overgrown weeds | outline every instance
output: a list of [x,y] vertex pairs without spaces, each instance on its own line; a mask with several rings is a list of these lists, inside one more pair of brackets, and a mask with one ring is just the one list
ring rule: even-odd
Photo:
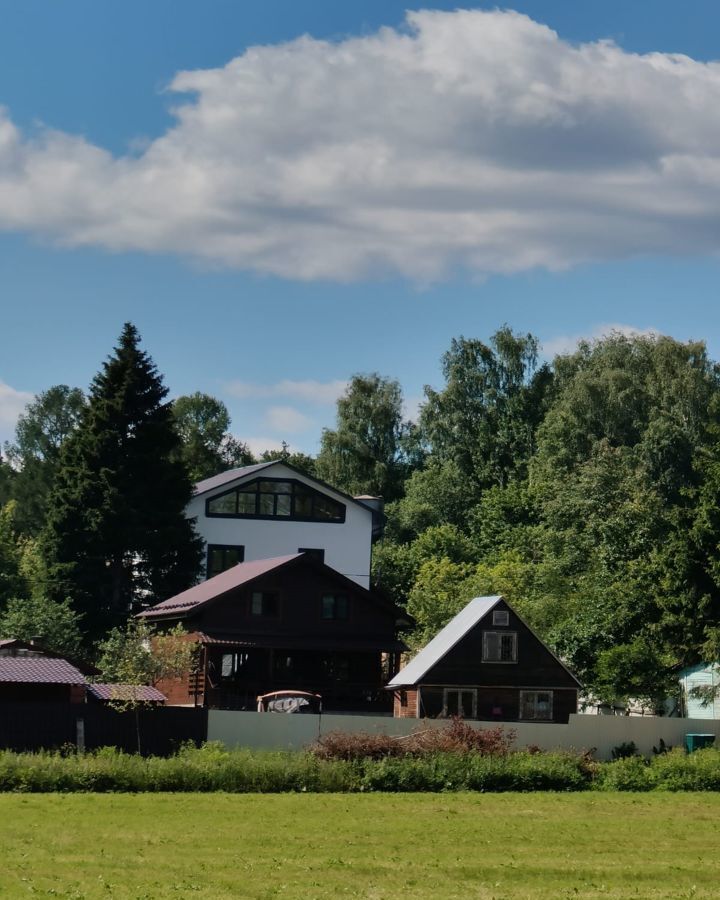
[[567,752],[509,751],[498,744],[498,753],[472,748],[460,753],[457,748],[378,756],[372,743],[366,756],[324,757],[315,753],[228,750],[221,744],[210,743],[200,748],[186,747],[170,758],[144,757],[108,748],[93,752],[71,754],[60,752],[22,753],[0,752],[0,792],[218,792],[241,793],[326,792],[573,791],[592,789],[611,791],[720,791],[720,750],[707,749],[688,755],[678,748],[648,761],[636,756],[605,763],[594,762],[588,755]]
[[463,753],[474,752],[481,755],[506,756],[511,749],[516,737],[516,731],[499,727],[485,729],[476,729],[459,718],[452,718],[443,727],[418,729],[409,735],[399,736],[361,732],[353,733],[335,731],[327,733],[310,746],[310,752],[322,760],[355,760],[368,759],[377,760],[389,758],[417,757],[440,753]]

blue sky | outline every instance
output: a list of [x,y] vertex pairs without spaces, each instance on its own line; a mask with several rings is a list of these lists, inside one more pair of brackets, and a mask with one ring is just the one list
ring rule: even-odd
[[701,64],[719,58],[720,8],[716,2],[517,2],[512,8],[530,19],[494,12],[491,4],[469,4],[463,19],[448,2],[431,4],[434,13],[406,20],[404,3],[277,0],[239,2],[168,0],[115,4],[0,1],[0,272],[0,439],[10,437],[15,416],[32,394],[59,382],[86,387],[126,320],[135,322],[174,395],[203,389],[228,403],[235,433],[258,447],[280,443],[313,451],[322,427],[332,425],[335,396],[353,372],[377,371],[400,379],[412,410],[427,383],[439,384],[439,359],[454,335],[486,338],[503,323],[539,335],[549,353],[614,326],[704,339],[720,357],[718,235],[720,67]]

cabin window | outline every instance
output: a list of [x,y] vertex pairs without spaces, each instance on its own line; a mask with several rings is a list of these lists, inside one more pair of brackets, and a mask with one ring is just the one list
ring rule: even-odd
[[442,716],[446,717],[477,718],[477,690],[473,689],[461,689],[445,688],[443,692],[443,703]]
[[509,626],[509,615],[508,611],[504,610],[494,610],[492,624],[495,626]]
[[244,546],[240,545],[223,545],[209,544],[207,548],[207,556],[206,577],[209,579],[244,561]]
[[483,662],[517,663],[517,632],[505,632],[485,631],[483,634]]
[[321,618],[325,620],[344,620],[348,618],[348,600],[345,595],[337,594],[326,594],[322,596]]
[[350,660],[346,657],[338,655],[334,655],[324,657],[322,663],[325,676],[330,680],[341,682],[348,682],[350,678]]
[[222,655],[221,666],[221,678],[234,678],[242,668],[246,666],[250,655],[246,652],[237,652],[235,653],[226,653]]
[[552,720],[553,716],[553,691],[520,691],[520,714],[519,718],[522,720]]
[[239,487],[206,500],[206,516],[211,517],[252,518],[274,518],[341,523],[345,521],[345,505],[297,480],[263,479],[256,479]]
[[302,548],[298,548],[298,553],[305,553],[309,557],[321,563],[324,563],[325,550],[321,548],[304,548],[300,547]]
[[279,607],[278,596],[275,592],[253,592],[251,596],[250,609],[251,615],[256,616],[270,617],[277,616]]

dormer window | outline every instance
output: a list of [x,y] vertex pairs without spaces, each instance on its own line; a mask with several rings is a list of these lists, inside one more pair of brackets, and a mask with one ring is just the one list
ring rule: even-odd
[[279,518],[288,520],[311,521],[338,523],[345,521],[345,505],[294,479],[283,480],[277,479],[256,479],[229,491],[206,500],[206,516],[211,517],[250,518]]

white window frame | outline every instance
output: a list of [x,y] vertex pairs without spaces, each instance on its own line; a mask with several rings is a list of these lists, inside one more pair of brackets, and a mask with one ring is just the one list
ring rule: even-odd
[[[460,687],[447,687],[443,689],[443,702],[442,717],[448,717],[448,698],[449,694],[461,694],[468,693],[472,695],[472,710],[471,719],[477,719],[477,689]],[[462,704],[459,702],[457,705],[459,710]]]
[[493,610],[493,618],[492,622],[493,626],[509,626],[509,612],[506,610]]
[[[533,721],[546,722],[553,721],[554,707],[554,698],[552,690],[521,690],[519,698],[519,718],[523,721]],[[528,702],[527,698],[534,697],[533,707],[536,712],[537,707],[537,695],[546,693],[549,697],[549,714],[542,717],[535,715],[529,717],[524,715],[524,705]]]
[[[482,656],[482,661],[497,664],[517,664],[518,660],[518,647],[517,632],[503,631],[483,631]],[[498,647],[501,647],[501,639],[509,637],[513,638],[513,658],[504,660],[490,657],[488,649],[488,635],[496,635],[498,638]]]

